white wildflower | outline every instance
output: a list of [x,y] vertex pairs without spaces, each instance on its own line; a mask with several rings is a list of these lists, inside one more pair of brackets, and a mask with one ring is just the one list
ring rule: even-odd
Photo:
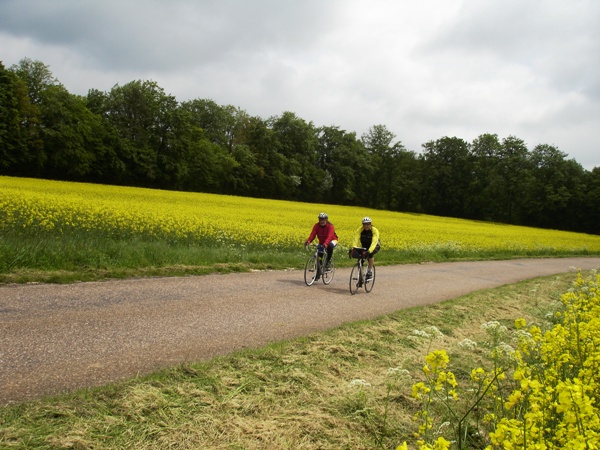
[[371,384],[366,381],[362,379],[355,379],[350,382],[350,387],[371,387]]
[[522,329],[518,329],[520,330],[516,330],[516,334],[517,334],[519,338],[524,338],[531,339],[532,337],[531,333],[529,331]]
[[387,371],[387,375],[390,376],[401,378],[405,378],[410,379],[412,378],[409,371],[400,367],[392,367],[394,368],[389,368]]
[[423,330],[416,330],[416,329],[412,331],[412,335],[421,337],[426,338],[432,337],[425,331]]
[[505,355],[509,356],[515,353],[515,351],[513,347],[506,343],[502,342],[497,347],[498,350]]
[[457,344],[463,348],[465,348],[469,350],[473,350],[477,347],[477,343],[471,340],[471,339],[466,338]]
[[437,431],[434,434],[438,435],[443,434],[444,430],[445,429],[450,427],[450,422],[443,422],[439,427]]
[[497,321],[489,321],[491,322],[482,323],[481,328],[489,332],[493,332],[497,333],[500,332],[504,333],[507,332],[507,327],[502,325]]
[[429,326],[425,329],[436,339],[442,339],[444,338],[444,334],[435,326]]

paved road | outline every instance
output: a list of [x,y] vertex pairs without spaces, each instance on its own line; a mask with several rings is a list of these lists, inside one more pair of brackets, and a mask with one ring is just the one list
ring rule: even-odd
[[331,285],[316,284],[307,288],[301,271],[280,271],[174,278],[153,278],[57,285],[13,285],[0,287],[0,406],[90,386],[96,386],[150,372],[180,363],[201,360],[248,347],[257,347],[270,342],[293,338],[334,327],[346,322],[373,318],[405,308],[437,302],[481,289],[494,287],[534,277],[568,272],[571,267],[585,269],[600,268],[600,258],[553,259],[447,263],[378,267],[376,285],[370,295],[363,292],[351,297],[348,288],[349,269],[338,269]]

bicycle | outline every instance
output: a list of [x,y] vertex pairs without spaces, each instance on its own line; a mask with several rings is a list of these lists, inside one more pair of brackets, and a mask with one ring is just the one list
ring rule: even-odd
[[327,267],[325,267],[324,260],[326,257],[326,249],[322,244],[316,245],[312,244],[311,247],[315,247],[315,251],[313,255],[309,257],[305,265],[304,278],[306,285],[310,286],[320,278],[324,284],[329,285],[334,277],[335,269],[335,264],[333,254]]
[[375,282],[375,267],[372,268],[372,276],[367,279],[368,264],[363,256],[367,249],[355,247],[351,251],[350,256],[357,259],[356,263],[353,267],[351,272],[349,285],[351,294],[355,295],[361,287],[364,287],[366,292],[370,293]]

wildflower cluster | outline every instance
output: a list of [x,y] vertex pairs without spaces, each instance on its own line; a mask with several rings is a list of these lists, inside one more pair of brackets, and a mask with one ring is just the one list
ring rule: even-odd
[[[562,296],[563,310],[558,313],[559,323],[544,333],[537,327],[531,327],[522,336],[519,343],[519,361],[513,377],[520,385],[510,395],[503,406],[509,414],[497,423],[495,431],[490,434],[492,444],[489,448],[536,448],[559,449],[596,448],[600,447],[600,419],[599,415],[600,389],[598,378],[600,363],[600,299],[599,291],[600,276],[596,275],[595,279],[584,280],[579,272],[574,288]],[[520,327],[526,325],[521,321]]]
[[[499,393],[506,389],[503,384],[506,377],[506,371],[511,359],[511,347],[505,342],[508,337],[508,329],[496,321],[483,323],[481,328],[486,332],[487,338],[482,344],[466,339],[458,343],[460,348],[476,349],[480,347],[488,348],[492,366],[486,369],[480,367],[472,370],[468,379],[461,380],[461,387],[454,373],[448,369],[450,359],[445,350],[435,350],[427,354],[422,371],[425,379],[412,385],[412,396],[422,404],[414,418],[418,425],[415,436],[421,450],[450,448],[453,443],[459,448],[463,448],[482,445],[484,431],[490,428],[497,417],[502,404],[498,400]],[[430,334],[423,330],[418,332],[413,331],[412,336],[422,336]]]
[[597,374],[600,368],[600,276],[594,273],[591,279],[584,279],[579,271],[573,288],[562,296],[561,309],[555,314],[554,323],[546,332],[536,325],[527,326],[525,319],[516,319],[514,331],[496,321],[484,323],[481,327],[488,337],[481,344],[466,340],[457,344],[464,348],[487,348],[490,364],[488,368],[479,367],[472,370],[469,379],[458,380],[449,369],[449,358],[445,350],[435,350],[427,355],[423,369],[424,379],[412,385],[412,396],[422,404],[415,418],[418,425],[416,437],[420,449],[463,448],[510,449],[525,448],[548,449],[600,448],[600,385]]

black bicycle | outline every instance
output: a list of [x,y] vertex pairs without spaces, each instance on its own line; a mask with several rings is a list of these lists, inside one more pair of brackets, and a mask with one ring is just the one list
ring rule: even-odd
[[355,295],[362,286],[368,294],[372,289],[375,282],[375,268],[373,265],[371,277],[367,277],[368,265],[367,259],[363,257],[367,249],[354,247],[351,251],[350,256],[357,259],[356,263],[353,267],[351,272],[349,286],[351,294]]
[[326,257],[326,247],[320,244],[316,245],[313,244],[310,246],[315,248],[314,254],[308,258],[305,266],[304,279],[307,286],[311,286],[316,281],[320,278],[326,285],[330,284],[334,276],[335,270],[335,262],[333,256],[330,258],[329,264],[325,265]]

